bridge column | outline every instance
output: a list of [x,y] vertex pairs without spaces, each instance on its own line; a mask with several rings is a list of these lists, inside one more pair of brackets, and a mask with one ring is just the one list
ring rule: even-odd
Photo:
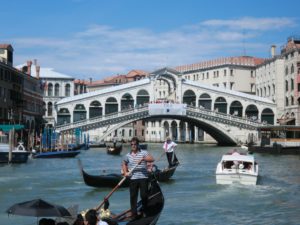
[[185,141],[184,139],[185,142],[189,141],[190,137],[190,134],[189,129],[190,131],[189,125],[190,124],[186,123],[185,128]]
[[194,129],[194,135],[195,133],[194,141],[198,141],[198,127],[195,126]]
[[177,141],[181,141],[181,134],[180,125],[178,125],[177,128]]

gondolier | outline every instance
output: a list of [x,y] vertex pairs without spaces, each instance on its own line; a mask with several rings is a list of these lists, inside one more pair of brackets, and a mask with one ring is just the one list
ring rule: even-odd
[[137,205],[138,193],[140,190],[140,197],[142,201],[142,206],[145,212],[147,203],[148,195],[148,179],[147,162],[153,162],[154,158],[147,152],[149,151],[139,149],[139,141],[137,137],[133,137],[131,141],[131,152],[127,153],[123,161],[122,166],[123,171],[126,177],[128,173],[132,168],[136,168],[131,173],[129,188],[130,194],[130,202],[132,215],[134,218],[137,214]]
[[167,158],[169,165],[169,167],[172,167],[173,166],[173,162],[172,157],[173,159],[174,149],[175,149],[177,145],[176,143],[172,141],[170,137],[167,137],[167,138],[163,146],[163,148],[166,153]]

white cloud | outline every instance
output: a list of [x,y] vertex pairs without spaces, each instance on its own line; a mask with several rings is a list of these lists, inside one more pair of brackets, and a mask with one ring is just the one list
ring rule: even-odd
[[258,37],[263,35],[266,30],[269,35],[270,30],[292,26],[296,25],[294,19],[286,18],[242,18],[235,20],[208,20],[200,23],[200,26],[194,25],[187,27],[182,27],[175,30],[160,32],[144,29],[118,29],[108,26],[95,24],[82,31],[67,37],[63,36],[50,38],[21,38],[13,39],[13,43],[15,51],[15,62],[19,64],[23,63],[27,60],[37,58],[41,66],[47,67],[51,67],[60,72],[64,72],[82,79],[83,76],[92,77],[98,79],[115,74],[125,74],[133,69],[142,69],[150,72],[158,68],[165,66],[175,66],[193,63],[209,59],[220,57],[240,55],[244,53],[245,46],[243,42],[247,41],[247,52],[256,54],[265,51],[267,55],[269,46],[259,41]]
[[201,25],[205,26],[220,27],[226,27],[232,29],[256,30],[271,30],[278,29],[286,27],[291,27],[296,25],[296,23],[295,19],[291,18],[281,17],[283,18],[257,18],[245,17],[240,19],[232,20],[208,20],[201,23]]

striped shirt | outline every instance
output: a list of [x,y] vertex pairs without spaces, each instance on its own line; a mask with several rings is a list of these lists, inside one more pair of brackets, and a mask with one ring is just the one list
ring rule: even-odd
[[132,173],[131,179],[141,179],[148,178],[147,166],[145,161],[143,161],[138,165],[137,165],[140,160],[145,157],[149,155],[148,151],[144,150],[140,150],[139,152],[138,150],[136,155],[132,155],[131,152],[127,153],[124,159],[125,164],[128,166],[129,171],[131,171],[132,168],[135,168]]

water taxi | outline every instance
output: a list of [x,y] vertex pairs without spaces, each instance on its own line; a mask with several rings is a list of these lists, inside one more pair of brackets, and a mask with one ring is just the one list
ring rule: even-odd
[[216,173],[216,184],[229,184],[238,183],[248,185],[256,185],[258,177],[258,165],[255,160],[253,155],[244,154],[234,151],[234,152],[223,155],[221,161],[217,164]]

